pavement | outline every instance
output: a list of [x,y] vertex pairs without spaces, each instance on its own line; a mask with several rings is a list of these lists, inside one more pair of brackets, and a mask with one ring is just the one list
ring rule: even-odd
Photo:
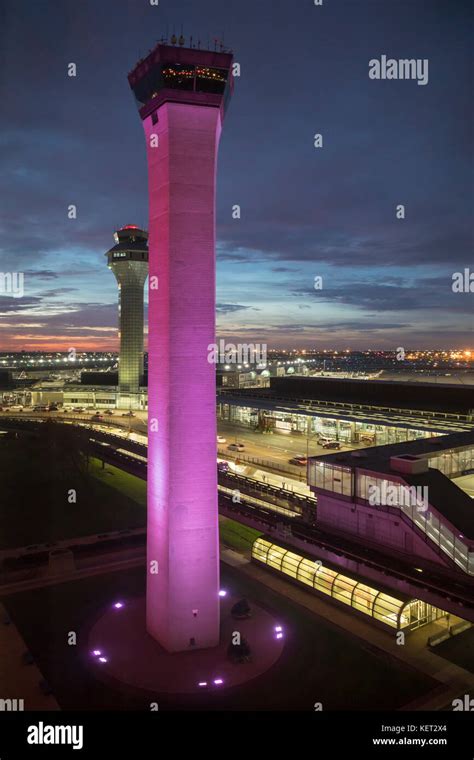
[[[196,694],[205,691],[222,690],[246,683],[268,671],[278,660],[284,648],[283,636],[278,636],[275,630],[279,621],[250,599],[252,613],[250,617],[238,620],[231,615],[231,608],[241,597],[228,595],[220,599],[221,619],[221,630],[220,643],[214,648],[198,649],[191,646],[188,650],[172,653],[167,652],[146,630],[146,601],[144,595],[124,601],[121,609],[109,608],[95,623],[90,631],[86,656],[95,676],[106,681],[161,694]],[[248,662],[240,664],[229,661],[227,649],[237,632],[243,640],[251,641],[251,656]]]
[[[469,694],[474,697],[474,674],[436,654],[436,650],[428,649],[427,644],[428,637],[439,631],[440,623],[429,624],[406,634],[404,646],[397,644],[396,631],[391,632],[383,630],[339,606],[288,581],[257,565],[242,555],[243,560],[239,566],[240,571],[277,593],[288,598],[325,620],[329,625],[342,630],[345,634],[359,639],[361,648],[375,650],[425,674],[439,683],[439,688],[425,695],[414,702],[404,706],[402,710],[441,710],[450,704],[452,700],[461,694]],[[230,562],[227,555],[228,550],[221,547],[221,561],[231,564],[235,563],[235,557]]]
[[59,706],[53,695],[44,695],[39,688],[39,682],[44,678],[36,664],[24,664],[21,656],[29,649],[12,621],[7,625],[4,621],[10,618],[4,606],[0,603],[0,699],[23,700],[23,707],[25,711],[42,710],[46,711],[59,710]]

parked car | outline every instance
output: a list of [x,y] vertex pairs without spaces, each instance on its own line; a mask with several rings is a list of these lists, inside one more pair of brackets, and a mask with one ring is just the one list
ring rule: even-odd
[[302,456],[296,456],[290,459],[289,463],[293,465],[303,466],[307,465],[308,460],[306,456],[300,455]]
[[227,448],[228,450],[233,451],[242,451],[246,448],[245,447],[242,443],[231,443]]
[[339,449],[341,448],[341,444],[337,441],[329,441],[323,444],[322,443],[323,448],[328,449]]
[[222,444],[226,443],[226,438],[223,437],[218,435],[217,438],[217,442],[218,444]]
[[224,461],[221,461],[217,463],[217,468],[218,472],[220,472],[224,473],[229,471],[229,466],[228,462]]

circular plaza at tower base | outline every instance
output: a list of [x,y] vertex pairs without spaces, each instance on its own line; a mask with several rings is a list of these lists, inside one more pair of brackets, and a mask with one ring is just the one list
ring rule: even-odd
[[[221,597],[221,630],[220,643],[216,648],[198,649],[169,654],[145,629],[145,596],[113,601],[90,629],[86,658],[96,677],[112,686],[157,694],[193,694],[215,692],[242,685],[264,674],[277,663],[285,644],[285,634],[283,626],[268,611],[250,602],[251,616],[239,620],[231,615],[231,609],[240,598],[227,594]],[[251,651],[249,661],[234,663],[228,654],[229,644],[236,632],[249,644]]]

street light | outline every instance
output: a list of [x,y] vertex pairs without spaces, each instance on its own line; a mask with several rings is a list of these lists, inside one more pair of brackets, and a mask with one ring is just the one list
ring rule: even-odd
[[307,433],[307,439],[306,456],[307,460],[309,457],[309,445],[310,439],[315,438],[316,438],[320,435],[317,431],[311,435],[310,436],[309,429],[309,420],[312,418],[308,418]]

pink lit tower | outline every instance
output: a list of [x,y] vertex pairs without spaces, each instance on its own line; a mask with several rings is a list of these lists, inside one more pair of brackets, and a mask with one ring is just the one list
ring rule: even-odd
[[148,448],[147,631],[169,652],[212,647],[219,643],[219,557],[216,452],[215,366],[208,361],[208,347],[215,342],[215,209],[217,152],[225,112],[232,90],[232,54],[222,49],[209,52],[172,38],[171,44],[158,44],[127,77],[136,98],[145,132],[149,179],[149,293]]

